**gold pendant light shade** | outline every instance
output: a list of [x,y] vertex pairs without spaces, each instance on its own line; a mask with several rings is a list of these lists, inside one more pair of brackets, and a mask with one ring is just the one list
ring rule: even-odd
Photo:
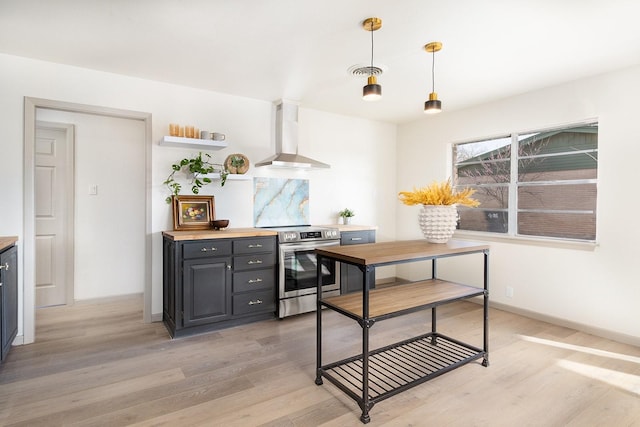
[[382,19],[375,17],[364,19],[362,26],[364,30],[371,32],[371,61],[370,72],[367,83],[363,88],[363,99],[367,101],[375,101],[380,99],[382,95],[382,87],[377,83],[377,79],[373,72],[374,68],[373,63],[374,46],[373,39],[373,32],[376,31],[382,27]]
[[435,91],[435,52],[442,50],[442,42],[432,42],[425,45],[424,48],[428,53],[432,53],[432,91],[429,95],[429,100],[425,102],[424,109],[424,114],[432,114],[441,112],[442,106],[441,101],[437,99],[437,94]]

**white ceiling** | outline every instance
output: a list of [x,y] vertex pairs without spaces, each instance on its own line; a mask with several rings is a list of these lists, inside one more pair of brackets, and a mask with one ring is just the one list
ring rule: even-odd
[[[0,0],[0,52],[270,101],[284,98],[301,102],[301,106],[349,115],[400,123],[421,118],[423,105],[431,89],[431,55],[422,50],[427,41],[442,41],[443,49],[435,55],[435,87],[446,111],[453,110],[640,63],[639,0],[323,0]],[[383,28],[374,33],[375,49],[374,64],[387,70],[378,80],[383,88],[383,99],[371,104],[360,99],[366,79],[348,75],[349,66],[370,63],[370,33],[361,28],[361,22],[372,15],[382,18]]]

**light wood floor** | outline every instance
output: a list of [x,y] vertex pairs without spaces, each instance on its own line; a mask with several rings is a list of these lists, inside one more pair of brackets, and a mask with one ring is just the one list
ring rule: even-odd
[[[37,343],[13,348],[6,363],[0,367],[0,425],[50,426],[63,425],[102,426],[136,425],[145,426],[360,426],[358,406],[327,381],[323,386],[315,386],[315,314],[284,318],[171,341],[162,323],[142,324],[141,299],[133,298],[115,302],[40,310],[37,314]],[[490,368],[472,363],[375,405],[370,411],[372,426],[640,426],[640,349],[493,309],[490,314]],[[440,308],[440,332],[481,346],[481,307],[475,304],[463,302]],[[326,310],[324,317],[327,328],[325,362],[357,353],[361,331],[355,323]],[[425,312],[377,323],[372,329],[372,344],[378,346],[428,331],[430,314]]]

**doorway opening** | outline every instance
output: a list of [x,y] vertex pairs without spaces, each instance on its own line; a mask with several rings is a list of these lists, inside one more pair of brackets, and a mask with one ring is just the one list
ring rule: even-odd
[[[35,309],[37,305],[36,286],[36,254],[37,248],[36,201],[36,121],[40,119],[51,121],[50,117],[76,115],[99,122],[111,119],[124,119],[123,122],[136,122],[139,129],[137,139],[133,143],[144,161],[135,158],[137,168],[142,177],[136,180],[144,186],[138,196],[141,208],[129,213],[126,206],[109,206],[105,210],[100,208],[101,193],[101,187],[94,182],[76,181],[76,204],[74,208],[76,214],[74,227],[76,244],[75,253],[75,293],[83,292],[79,299],[89,298],[96,289],[86,285],[87,280],[82,280],[83,275],[91,274],[98,282],[106,277],[110,286],[119,283],[117,279],[125,274],[109,258],[98,255],[86,257],[91,249],[103,245],[111,245],[111,250],[115,250],[113,239],[109,242],[92,232],[116,227],[121,224],[131,225],[140,236],[141,265],[135,269],[140,275],[137,282],[142,282],[143,306],[143,321],[151,323],[151,114],[148,113],[25,97],[24,150],[24,207],[23,278],[24,286],[22,310],[23,328],[23,345],[35,341]],[[76,175],[89,176],[78,169],[82,167],[102,169],[107,176],[111,175],[116,179],[128,165],[108,163],[97,153],[90,157],[85,153],[84,161],[76,164]],[[121,215],[114,219],[113,208],[120,208]],[[120,152],[116,146],[105,145],[114,152]],[[81,137],[76,134],[76,152]],[[96,125],[96,135],[101,134],[100,125]],[[90,270],[84,271],[81,266],[88,266]],[[77,258],[85,255],[80,264]],[[82,252],[77,247],[84,244]],[[90,201],[80,200],[93,197]],[[118,188],[122,189],[122,184],[118,183]],[[127,214],[131,220],[127,222]]]

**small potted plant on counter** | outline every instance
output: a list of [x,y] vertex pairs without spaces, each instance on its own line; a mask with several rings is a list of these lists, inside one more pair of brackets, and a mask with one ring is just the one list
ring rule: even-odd
[[351,210],[347,208],[345,208],[339,212],[339,216],[343,219],[343,224],[350,224],[351,220],[351,218],[355,216],[355,213]]

